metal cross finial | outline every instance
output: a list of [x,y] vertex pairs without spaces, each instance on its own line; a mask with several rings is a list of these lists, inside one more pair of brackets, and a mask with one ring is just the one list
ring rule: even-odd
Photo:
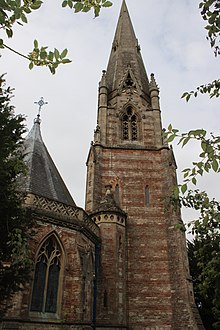
[[47,102],[45,102],[43,98],[42,96],[38,102],[34,102],[34,104],[38,104],[39,107],[37,117],[40,118],[40,116],[41,108],[45,105],[49,103]]

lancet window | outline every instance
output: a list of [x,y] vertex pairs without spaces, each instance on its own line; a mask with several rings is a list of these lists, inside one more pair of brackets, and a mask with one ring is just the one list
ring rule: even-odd
[[137,117],[133,110],[131,106],[129,106],[128,108],[127,106],[126,112],[123,114],[122,119],[122,136],[123,140],[132,141],[137,141],[138,139],[138,132]]
[[145,189],[145,204],[148,208],[150,205],[150,195],[149,186],[146,186]]
[[62,254],[59,243],[54,235],[51,235],[43,244],[38,253],[36,261],[35,270],[33,289],[32,296],[31,307],[31,311],[37,312],[50,313],[56,313],[57,311],[58,292],[59,286],[60,275],[62,259]]
[[119,186],[120,185],[116,184],[115,189],[115,199],[116,205],[118,205],[119,207],[120,203],[120,197]]

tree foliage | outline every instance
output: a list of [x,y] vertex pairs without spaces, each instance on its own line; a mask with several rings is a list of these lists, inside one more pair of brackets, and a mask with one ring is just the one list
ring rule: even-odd
[[[0,0],[0,27],[6,34],[6,38],[13,38],[13,28],[16,23],[20,25],[28,23],[28,16],[34,11],[40,9],[43,4],[43,0]],[[0,48],[4,49],[5,48],[25,58],[29,61],[29,68],[31,69],[35,66],[45,66],[49,68],[53,75],[56,71],[57,67],[61,64],[64,64],[72,62],[66,57],[69,51],[65,48],[62,52],[57,49],[55,47],[54,50],[48,50],[48,46],[39,46],[39,42],[36,40],[34,40],[34,48],[29,54],[25,55],[18,51],[8,46],[5,39],[0,39]],[[94,10],[94,15],[96,18],[99,14],[102,7],[108,7],[112,5],[112,1],[102,0],[83,0],[79,1],[73,0],[64,0],[62,3],[62,7],[68,7],[72,9],[76,12],[87,12],[92,9]]]
[[7,308],[7,304],[11,295],[15,292],[21,289],[21,285],[28,280],[31,263],[28,253],[27,243],[30,236],[32,222],[30,218],[22,207],[23,196],[19,195],[17,191],[18,187],[17,179],[20,174],[25,174],[25,167],[21,147],[23,141],[21,137],[25,130],[24,123],[24,118],[20,115],[15,116],[13,107],[10,103],[11,92],[10,88],[6,88],[3,76],[0,79],[0,220],[0,231],[1,235],[0,246],[0,317]]
[[217,136],[212,133],[209,134],[206,130],[202,129],[191,130],[185,133],[180,133],[178,129],[174,129],[170,124],[167,130],[164,134],[167,143],[171,143],[174,139],[178,139],[178,143],[181,147],[185,147],[188,144],[193,141],[197,141],[200,147],[199,160],[197,161],[193,161],[192,166],[184,169],[183,172],[183,176],[184,178],[183,183],[180,187],[181,193],[184,194],[187,190],[187,184],[191,183],[196,186],[197,182],[197,176],[203,176],[204,172],[208,173],[212,171],[216,173],[220,173],[220,136]]
[[[216,57],[220,54],[220,45],[219,47],[220,39],[220,0],[204,0],[199,3],[199,7],[203,19],[206,23],[205,29],[207,30],[207,40],[209,41],[210,45],[213,50]],[[193,90],[189,92],[184,92],[182,96],[188,102],[192,95],[197,98],[198,94],[207,94],[211,97],[219,97],[220,93],[220,79],[218,78],[212,82],[203,84],[197,87],[195,91]]]
[[[198,156],[194,155],[195,159],[189,167],[183,169],[183,183],[175,188],[171,198],[173,206],[175,203],[199,210],[201,215],[200,219],[200,223],[206,224],[206,220],[203,217],[203,204],[197,201],[204,197],[204,193],[196,190],[194,194],[189,190],[189,184],[191,183],[196,186],[198,182],[198,178],[204,175],[204,173],[209,173],[212,171],[216,173],[220,173],[220,136],[217,135],[202,128],[191,130],[188,132],[181,132],[170,124],[163,135],[165,140],[170,143],[176,140],[181,147],[189,146],[195,140],[199,145],[199,151]],[[220,50],[219,46],[220,38],[220,4],[219,0],[202,0],[199,5],[202,17],[207,24],[205,28],[208,32],[207,38],[209,41],[211,46],[214,50],[215,56],[220,55]],[[189,101],[193,94],[196,98],[199,93],[203,94],[207,93],[211,98],[220,96],[220,80],[216,79],[212,83],[204,84],[198,87],[196,91],[185,92],[182,97]],[[212,216],[212,204],[210,204],[210,216]],[[194,222],[194,228],[196,231],[196,226],[199,222]],[[207,200],[208,196],[203,200]]]
[[[179,146],[184,147],[189,146],[193,141],[197,141],[199,148],[198,156],[194,155],[195,159],[190,166],[183,170],[183,184],[174,187],[172,196],[168,199],[170,203],[175,209],[177,206],[191,208],[199,212],[199,217],[188,224],[191,228],[194,238],[194,242],[188,242],[188,250],[190,266],[190,271],[193,278],[194,288],[197,304],[206,329],[220,329],[220,203],[214,198],[210,199],[206,191],[192,190],[189,189],[189,184],[194,185],[197,189],[198,183],[198,178],[212,171],[217,174],[220,172],[220,136],[207,132],[207,130],[201,128],[182,133],[178,130],[169,125],[168,130],[163,134],[168,144],[177,139]],[[199,5],[202,17],[206,23],[207,37],[216,57],[220,55],[220,0],[202,0]],[[220,95],[220,79],[216,78],[213,82],[203,84],[190,92],[183,93],[182,97],[188,102],[192,96],[196,97],[200,94],[208,94],[210,98],[218,98]]]
[[193,242],[188,241],[188,252],[190,268],[193,281],[196,302],[204,325],[207,330],[218,329],[220,328],[220,251],[219,247],[220,243],[220,235],[213,235],[213,233],[206,230],[205,234],[201,232]]

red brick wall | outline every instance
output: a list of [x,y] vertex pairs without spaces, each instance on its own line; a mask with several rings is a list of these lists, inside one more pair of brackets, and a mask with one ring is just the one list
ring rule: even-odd
[[[189,326],[195,326],[191,311],[191,301],[187,278],[189,278],[184,241],[185,237],[181,231],[176,228],[176,224],[181,222],[180,215],[165,211],[164,199],[169,192],[176,180],[175,173],[175,166],[172,162],[171,151],[165,148],[160,150],[139,149],[107,148],[94,145],[96,156],[94,164],[88,163],[92,168],[94,175],[88,183],[92,188],[94,182],[99,182],[99,194],[104,195],[104,189],[105,185],[113,182],[116,177],[118,179],[120,192],[120,207],[128,214],[127,225],[127,251],[128,259],[127,288],[128,324],[133,329],[144,329],[158,327],[162,329],[183,329]],[[106,233],[101,232],[106,243],[105,249],[114,249],[113,241],[118,238],[111,226],[107,231],[112,240],[106,240]],[[95,209],[101,198],[95,193],[86,197],[93,203],[88,205],[88,209],[92,204]],[[145,190],[146,184],[149,188],[150,194],[150,206],[145,206]],[[113,265],[107,262],[105,273],[108,273]],[[115,299],[113,290],[111,299]],[[117,277],[112,281],[117,283]]]
[[[39,223],[35,237],[31,243],[31,247],[33,258],[34,259],[36,253],[44,238],[53,233],[58,237],[63,248],[64,256],[64,265],[60,280],[60,296],[58,300],[58,315],[38,315],[35,313],[29,311],[31,300],[32,283],[26,285],[23,292],[13,297],[13,308],[9,310],[6,318],[13,320],[14,319],[37,322],[35,325],[27,325],[23,324],[23,329],[37,329],[43,327],[40,322],[44,321],[48,322],[48,330],[50,322],[61,323],[59,322],[82,323],[82,322],[91,324],[92,320],[93,294],[94,255],[95,251],[94,244],[86,237],[78,231],[46,223]],[[80,255],[84,255],[84,266],[80,260]],[[37,324],[39,319],[39,326]],[[60,328],[58,324],[57,329]]]

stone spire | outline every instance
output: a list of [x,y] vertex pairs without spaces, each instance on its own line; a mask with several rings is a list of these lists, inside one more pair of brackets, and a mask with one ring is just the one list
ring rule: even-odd
[[40,128],[40,116],[38,115],[31,130],[27,136],[24,142],[24,160],[27,166],[27,176],[19,178],[21,190],[27,193],[31,193],[73,206],[75,206],[75,203],[72,198],[56,167],[42,139]]
[[116,30],[111,52],[106,74],[106,80],[109,93],[113,92],[119,88],[122,81],[126,72],[131,71],[133,75],[140,84],[140,88],[143,94],[148,97],[149,95],[149,84],[143,61],[141,56],[140,49],[132,24],[126,4],[125,0],[123,0],[119,18]]

